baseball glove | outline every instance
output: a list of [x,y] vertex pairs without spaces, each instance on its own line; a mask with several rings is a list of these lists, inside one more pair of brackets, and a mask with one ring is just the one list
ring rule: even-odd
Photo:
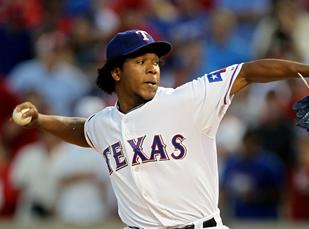
[[306,96],[306,97],[298,101],[293,105],[293,109],[296,113],[296,125],[301,127],[305,129],[309,132],[309,96]]

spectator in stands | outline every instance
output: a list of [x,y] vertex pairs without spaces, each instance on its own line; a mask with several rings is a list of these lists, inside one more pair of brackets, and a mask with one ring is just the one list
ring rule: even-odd
[[293,166],[295,162],[295,154],[296,156],[295,147],[296,133],[294,128],[295,124],[290,120],[286,116],[285,110],[287,101],[284,101],[279,93],[275,91],[270,91],[267,95],[265,105],[261,111],[263,116],[261,123],[257,126],[257,130],[262,140],[261,144],[262,144],[264,149],[272,152],[276,154],[281,160],[284,164],[285,168],[285,175],[287,175],[289,171]]
[[[12,122],[7,121],[7,126],[5,129],[5,140],[15,146],[13,148],[10,144],[7,148],[9,155],[10,170],[8,176],[9,184],[11,184],[14,189],[18,190],[18,194],[17,209],[15,213],[16,219],[22,223],[31,222],[38,219],[49,217],[52,212],[52,203],[53,196],[49,193],[53,193],[53,185],[48,182],[52,182],[49,175],[50,167],[49,160],[54,147],[59,140],[52,136],[46,136],[37,130],[22,128],[23,127],[15,128]],[[47,112],[48,108],[40,96],[36,91],[30,91],[22,98],[34,103],[43,110]]]
[[173,12],[168,20],[165,21],[164,25],[166,29],[165,35],[169,40],[173,41],[174,51],[173,55],[169,58],[166,71],[169,72],[168,77],[166,77],[163,71],[163,83],[168,82],[167,78],[170,78],[170,85],[166,85],[173,87],[178,86],[188,81],[194,77],[196,77],[196,72],[203,60],[201,57],[202,53],[202,41],[205,37],[207,26],[207,19],[208,15],[207,12],[202,9],[197,1],[193,1],[177,0],[170,6],[173,7]]
[[8,4],[4,14],[4,23],[0,25],[0,77],[7,77],[13,68],[18,64],[24,61],[31,59],[34,55],[32,41],[32,36],[31,32],[26,27],[24,21],[22,8],[18,5],[12,4]]
[[[108,218],[115,217],[116,202],[112,190],[108,172],[102,155],[97,154],[93,149],[80,147],[63,142],[60,145],[58,152],[54,157],[53,164],[53,174],[57,187],[57,197],[55,201],[55,213],[57,218],[64,223],[79,226],[90,226],[104,223]],[[104,107],[103,101],[97,97],[91,96],[83,98],[79,101],[74,112],[77,116],[86,117],[100,110]]]
[[253,45],[256,58],[281,58],[309,62],[309,46],[308,42],[309,30],[309,15],[300,8],[294,0],[275,0],[273,4],[271,13],[260,22],[256,32]]
[[55,31],[46,34],[42,34],[36,42],[37,58],[19,65],[11,72],[8,81],[9,85],[14,92],[18,94],[24,94],[31,90],[37,91],[42,97],[48,106],[51,112],[55,114],[70,115],[75,102],[84,95],[86,95],[90,89],[89,82],[86,75],[74,64],[74,59],[73,52],[67,37],[62,33]]
[[235,33],[239,35],[246,41],[243,45],[247,50],[251,49],[253,35],[257,25],[262,18],[268,13],[270,8],[271,0],[249,0],[251,1],[245,0],[217,0],[217,8],[224,8],[232,11],[236,16],[237,23]]
[[53,215],[53,210],[56,192],[56,188],[54,180],[52,176],[52,162],[57,152],[60,141],[61,140],[53,136],[41,133],[39,141],[24,146],[18,153],[12,164],[12,169],[11,180],[13,184],[20,192],[16,214],[16,218],[20,223],[24,224],[36,222],[39,220],[47,219]]
[[17,191],[11,183],[10,181],[11,161],[8,149],[7,148],[3,143],[0,137],[0,219],[8,219],[14,217],[17,201]]
[[280,159],[273,153],[265,151],[261,148],[261,142],[258,134],[253,130],[248,130],[245,134],[243,140],[243,149],[239,152],[232,155],[226,161],[223,173],[222,182],[224,192],[223,195],[229,209],[231,216],[237,219],[277,219],[279,215],[280,200],[280,196],[282,192],[283,184],[283,168]]
[[296,166],[293,169],[290,182],[288,186],[287,185],[289,194],[287,199],[287,203],[289,208],[289,214],[290,218],[294,221],[309,221],[309,143],[307,133],[303,133],[303,134],[299,136],[297,143],[298,149]]
[[250,53],[249,55],[248,50],[244,44],[248,42],[233,32],[235,31],[236,19],[234,13],[231,11],[221,8],[213,11],[210,17],[208,30],[207,32],[205,41],[203,41],[203,53],[201,65],[199,71],[199,75],[218,69],[223,68],[232,64],[247,61],[251,58]]
[[[0,79],[0,137],[1,141],[5,148],[6,153],[10,162],[13,159],[17,151],[23,146],[27,144],[36,140],[37,136],[37,130],[31,129],[26,129],[18,127],[11,122],[10,123],[10,119],[13,109],[22,99],[12,92],[6,84],[6,80]],[[30,92],[26,98],[38,105],[36,102],[31,99]]]
[[0,117],[0,136],[2,136],[4,122],[9,119],[14,108],[19,102],[19,98],[8,88],[4,79],[0,77],[0,112],[1,110]]

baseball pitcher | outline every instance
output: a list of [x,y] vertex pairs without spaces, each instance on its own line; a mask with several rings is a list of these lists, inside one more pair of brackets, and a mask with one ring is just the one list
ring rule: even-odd
[[87,119],[75,117],[66,117],[42,114],[29,101],[16,106],[15,112],[21,112],[20,119],[28,119],[26,126],[39,128],[57,136],[68,142],[81,146],[93,148],[104,157],[118,203],[119,215],[128,228],[160,229],[165,228],[185,228],[190,229],[213,228],[221,229],[227,227],[223,225],[218,206],[219,187],[217,161],[216,136],[219,124],[227,110],[235,93],[254,82],[261,83],[297,77],[297,73],[309,76],[309,65],[284,60],[268,59],[233,65],[204,75],[175,89],[160,87],[160,58],[170,52],[172,46],[167,42],[154,40],[147,32],[138,29],[118,33],[107,45],[106,54],[106,63],[98,72],[97,84],[104,92],[116,94],[118,99],[116,104],[92,115]]

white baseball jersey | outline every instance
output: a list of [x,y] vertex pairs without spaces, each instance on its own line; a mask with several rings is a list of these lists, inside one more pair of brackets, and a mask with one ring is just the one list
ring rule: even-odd
[[128,225],[148,229],[182,226],[203,218],[209,219],[219,214],[218,203],[219,189],[216,144],[216,133],[220,122],[230,103],[230,90],[241,68],[241,64],[231,66],[211,73],[183,85],[175,89],[167,88],[159,88],[154,98],[150,101],[125,114],[121,113],[116,106],[108,107],[88,118],[85,125],[85,135],[89,144],[105,158],[116,197],[118,202],[119,214],[123,222]]

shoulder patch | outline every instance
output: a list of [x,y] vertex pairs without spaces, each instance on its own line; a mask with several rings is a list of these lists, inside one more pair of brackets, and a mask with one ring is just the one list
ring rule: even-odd
[[222,81],[222,78],[221,73],[224,73],[226,70],[226,68],[222,68],[224,69],[220,69],[216,71],[212,72],[208,74],[207,73],[207,78],[209,82],[210,83]]

